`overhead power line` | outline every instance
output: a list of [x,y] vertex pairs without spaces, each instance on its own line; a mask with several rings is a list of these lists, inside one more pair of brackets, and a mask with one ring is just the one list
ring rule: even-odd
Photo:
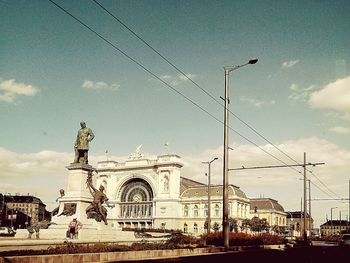
[[[186,78],[193,84],[208,96],[221,106],[224,107],[224,105],[216,98],[203,88],[191,78],[182,70],[173,63],[167,58],[154,48],[138,34],[132,29],[128,26],[111,12],[100,3],[96,0],[91,0],[94,2],[102,9],[112,17],[131,33],[143,43],[147,46],[158,55],[165,61],[175,69],[182,75]],[[270,144],[280,152],[290,159],[296,163],[298,163],[298,162],[282,150],[260,133],[254,128],[249,124],[237,115],[231,111],[229,110],[228,110],[230,114],[231,114],[235,117],[250,129],[257,135],[263,139]]]
[[[157,79],[169,88],[181,96],[201,110],[221,124],[225,124],[223,122],[201,106],[196,102],[177,90],[139,62],[118,47],[89,26],[72,14],[52,0],[47,0],[49,1],[64,12],[97,36],[129,59],[151,75]],[[195,82],[186,74],[172,63],[139,36],[124,23],[105,8],[97,1],[93,0],[94,2],[109,14],[131,32],[139,39],[165,60],[168,63],[172,66],[196,86],[202,90],[206,94],[216,101],[219,105],[224,106],[217,99],[204,89]],[[298,162],[280,149],[257,131],[250,125],[235,114],[229,110],[230,113],[252,130],[271,145],[290,159],[297,163]],[[228,126],[228,128],[244,139],[251,143],[270,156],[283,164],[288,166],[300,174],[302,173],[293,167],[290,166],[255,143],[251,140],[244,136],[240,133]],[[315,177],[317,176],[313,174]]]
[[[225,106],[216,98],[205,89],[198,84],[183,71],[167,58],[163,55],[150,44],[130,27],[114,14],[105,7],[97,0],[91,0],[114,19],[125,28],[138,39],[148,47],[176,70],[198,88],[222,107]],[[237,115],[228,109],[229,113],[235,117],[241,122],[245,125],[257,135],[271,145],[281,153],[297,164],[299,163],[297,161],[285,152],[278,147],[272,142],[260,133],[253,127]],[[327,190],[336,195],[330,188],[326,185],[314,174],[309,170],[308,170],[323,186],[327,188]],[[240,134],[235,131],[233,131],[243,138],[248,140]],[[268,152],[264,150],[259,146],[257,147],[266,153]],[[295,169],[299,174],[302,173]],[[285,165],[287,163],[281,162]],[[248,142],[252,143],[249,139]],[[257,146],[254,142],[253,145]],[[271,156],[273,155],[267,153]],[[273,156],[274,160],[276,158]],[[291,168],[293,166],[288,166]],[[280,161],[279,159],[276,160]]]
[[[135,59],[133,58],[124,51],[118,47],[89,26],[81,20],[75,16],[58,4],[52,0],[47,0],[49,1],[65,13],[71,17],[86,28],[97,36],[109,45],[129,59],[151,75],[157,79],[169,88],[181,96],[201,110],[221,124],[225,124],[223,122],[212,114],[197,103],[176,89],[168,83],[162,79]],[[240,133],[232,128],[228,126],[229,129],[234,132],[241,137],[257,147],[264,152],[281,163],[286,164],[286,163],[273,155]],[[296,171],[300,173],[297,169]]]
[[257,169],[264,169],[279,168],[294,167],[298,167],[311,166],[322,165],[326,163],[309,163],[307,164],[296,164],[278,165],[259,166],[249,167],[244,167],[244,166],[237,168],[227,169],[230,171],[246,170]]

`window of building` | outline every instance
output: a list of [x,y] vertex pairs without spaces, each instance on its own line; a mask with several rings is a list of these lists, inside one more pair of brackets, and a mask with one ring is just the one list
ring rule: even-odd
[[193,229],[194,233],[198,233],[198,227],[197,223],[194,223],[194,225]]
[[214,208],[215,214],[215,216],[219,216],[219,206],[217,203]]
[[189,210],[188,205],[185,205],[184,208],[184,217],[188,217],[188,212]]
[[207,203],[204,207],[204,214],[207,218],[208,214],[208,207]]
[[195,205],[194,208],[194,217],[198,217],[199,214],[198,209],[198,205]]
[[186,233],[188,232],[188,225],[185,223],[184,225],[183,232]]

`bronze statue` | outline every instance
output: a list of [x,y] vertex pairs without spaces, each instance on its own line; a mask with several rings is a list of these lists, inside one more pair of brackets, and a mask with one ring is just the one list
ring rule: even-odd
[[66,216],[71,216],[75,214],[76,213],[76,209],[77,205],[76,203],[64,203],[63,211],[58,215],[57,215],[58,217],[63,215]]
[[75,150],[75,156],[74,163],[77,163],[88,164],[88,158],[89,142],[93,140],[95,136],[94,135],[91,129],[87,127],[86,126],[85,122],[81,122],[80,124],[81,128],[78,132],[74,148]]
[[93,218],[100,223],[102,219],[107,226],[107,212],[106,208],[101,205],[105,202],[106,202],[107,206],[112,207],[114,206],[109,205],[107,196],[103,193],[104,189],[105,188],[101,185],[98,190],[93,186],[92,181],[92,173],[90,173],[87,179],[87,184],[90,192],[93,197],[93,199],[92,203],[88,206],[86,210],[87,218]]

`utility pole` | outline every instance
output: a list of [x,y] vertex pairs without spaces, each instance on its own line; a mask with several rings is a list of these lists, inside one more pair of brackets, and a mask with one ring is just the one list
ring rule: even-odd
[[228,170],[229,172],[228,165],[228,152],[229,142],[228,138],[229,132],[229,101],[230,103],[229,94],[229,73],[242,67],[246,66],[250,64],[254,64],[258,62],[258,58],[252,58],[246,63],[241,65],[231,66],[224,66],[225,87],[224,98],[223,97],[224,103],[224,142],[223,165],[223,216],[222,220],[223,234],[223,244],[227,252],[229,245],[229,232],[228,211]]
[[312,223],[311,219],[312,221],[311,212],[311,181],[312,180],[308,179],[309,187],[309,236],[312,237]]
[[303,165],[304,171],[304,202],[303,206],[304,204],[303,225],[303,236],[304,242],[307,242],[307,232],[306,215],[307,210],[306,193],[306,152],[304,152],[304,167]]
[[208,164],[208,197],[208,206],[207,223],[207,233],[210,233],[211,223],[211,197],[210,193],[211,175],[211,163],[218,159],[216,156],[213,160],[206,162],[201,162],[204,164]]
[[303,229],[302,224],[302,220],[301,222],[303,215],[303,199],[301,196],[301,201],[300,206],[301,210],[300,208],[300,237],[302,237]]
[[224,98],[225,103],[224,124],[224,142],[223,165],[223,221],[222,225],[223,229],[223,244],[226,250],[228,250],[229,246],[229,238],[228,215],[228,159],[229,161],[228,154],[228,135],[229,131],[228,127],[229,119],[229,114],[228,110],[229,102],[229,69],[224,68],[225,74],[225,95],[224,93],[225,99]]

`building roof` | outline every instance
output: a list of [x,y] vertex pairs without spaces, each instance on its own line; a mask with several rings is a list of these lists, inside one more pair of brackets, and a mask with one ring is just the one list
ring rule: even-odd
[[[194,186],[186,189],[182,192],[181,197],[184,198],[203,197],[207,197],[208,193],[208,188],[207,184],[202,186]],[[229,185],[228,192],[229,198],[233,196],[242,198],[247,199],[245,193],[236,186],[232,185]],[[211,185],[210,190],[210,195],[213,196],[218,196],[222,197],[223,193],[223,187],[220,185]]]
[[[304,216],[304,212],[302,211],[294,211],[292,212],[288,211],[286,212],[287,214],[287,218],[303,218]],[[306,213],[306,217],[309,217],[309,215],[310,214]]]
[[277,202],[279,201],[269,198],[252,198],[254,199],[250,199],[250,207],[254,212],[255,206],[259,212],[259,210],[273,210],[277,211],[284,212],[284,208]]
[[205,186],[205,184],[189,179],[181,176],[180,179],[180,194],[181,194],[187,189],[191,187],[201,187]]
[[350,223],[346,220],[328,220],[328,221],[321,225],[321,227],[330,226],[348,226],[349,224]]
[[11,195],[4,195],[4,199],[6,203],[37,203],[42,204],[44,205],[42,201],[38,198],[33,196],[29,196]]

